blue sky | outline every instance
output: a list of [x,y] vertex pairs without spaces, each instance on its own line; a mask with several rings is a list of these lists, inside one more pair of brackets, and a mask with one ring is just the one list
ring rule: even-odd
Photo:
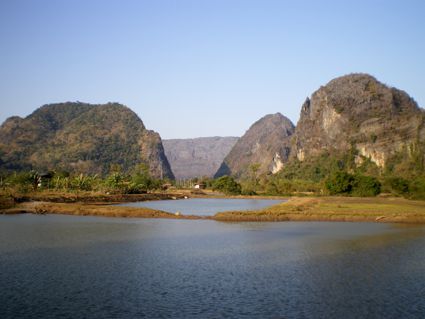
[[204,136],[241,136],[251,124],[266,114],[280,112],[296,123],[302,102],[314,91],[335,77],[354,72],[370,73],[386,84],[405,90],[424,108],[425,101],[425,1],[400,0],[338,1],[242,1],[224,0],[171,1],[43,0],[0,0],[0,122],[13,115],[26,116],[43,104],[67,101],[81,101],[93,103],[120,102],[130,107],[140,116],[148,128],[158,131],[163,138],[182,138]]

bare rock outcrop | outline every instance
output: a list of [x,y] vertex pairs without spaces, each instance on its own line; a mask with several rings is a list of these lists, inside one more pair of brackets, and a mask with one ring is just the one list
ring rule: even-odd
[[297,124],[293,140],[291,156],[303,161],[324,152],[337,153],[346,152],[352,149],[356,152],[356,162],[359,164],[368,158],[379,167],[383,168],[391,157],[398,153],[408,153],[420,143],[425,140],[424,112],[408,94],[398,89],[389,87],[367,74],[350,74],[333,80],[313,93],[302,106],[300,118]]
[[258,165],[258,173],[274,173],[280,170],[290,155],[290,140],[295,128],[292,122],[280,113],[265,116],[252,125],[238,141],[226,157],[214,177],[219,177],[225,175],[233,175],[239,177],[245,177],[250,173],[251,165]]

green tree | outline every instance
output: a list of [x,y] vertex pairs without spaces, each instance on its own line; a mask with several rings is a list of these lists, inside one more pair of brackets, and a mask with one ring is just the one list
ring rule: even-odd
[[381,191],[381,184],[375,177],[358,174],[354,175],[348,173],[343,171],[340,171],[333,174],[327,179],[326,183],[326,187],[332,195],[340,194],[344,194],[364,197],[369,196],[374,196],[378,195]]
[[79,190],[89,191],[92,190],[93,186],[93,180],[90,176],[82,174],[80,174],[71,179],[71,184],[72,188]]
[[392,191],[393,191],[398,194],[403,195],[409,193],[409,181],[403,178],[399,177],[391,177],[384,181],[388,184]]
[[36,171],[32,170],[31,171],[23,172],[15,172],[11,175],[6,178],[5,184],[13,187],[17,187],[20,192],[27,192],[31,190],[36,190],[40,181],[40,177],[38,173]]
[[117,172],[114,172],[108,176],[105,181],[106,186],[112,190],[121,190],[123,189],[124,181],[124,177],[121,173]]
[[378,195],[381,191],[381,184],[375,177],[362,175],[355,175],[352,182],[352,195],[356,196],[365,197],[374,196]]
[[149,171],[149,167],[145,164],[139,164],[135,169],[130,179],[130,183],[128,184],[126,192],[129,193],[143,193],[149,190],[157,189],[161,187],[161,182],[151,177]]
[[251,174],[252,192],[255,193],[256,193],[259,182],[258,175],[259,170],[261,166],[261,164],[259,163],[254,163],[250,165],[249,169]]
[[331,195],[340,194],[347,194],[351,192],[352,188],[352,184],[354,179],[353,175],[350,174],[342,171],[338,171],[338,172],[332,174],[327,180],[325,185]]
[[235,181],[232,177],[225,175],[215,180],[213,184],[213,190],[218,190],[226,194],[231,195],[236,195],[241,194],[241,185]]
[[416,178],[410,183],[409,194],[408,193],[409,198],[413,199],[417,199],[424,200],[425,198],[425,177],[419,177],[417,178]]

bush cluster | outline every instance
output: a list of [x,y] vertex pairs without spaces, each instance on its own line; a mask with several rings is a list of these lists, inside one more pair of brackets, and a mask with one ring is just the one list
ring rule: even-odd
[[102,177],[95,175],[78,174],[74,175],[64,172],[50,172],[48,177],[44,177],[35,171],[23,172],[16,172],[1,177],[0,187],[4,189],[9,188],[21,193],[25,193],[41,189],[48,189],[60,191],[97,191],[113,193],[130,194],[138,194],[161,188],[162,181],[151,177],[147,168],[143,166],[140,166],[134,170],[133,174],[123,174],[118,171],[112,171],[109,175]]
[[229,176],[222,176],[214,181],[212,185],[212,189],[220,191],[228,195],[237,195],[241,194],[241,185],[237,182],[236,182],[234,178]]
[[334,173],[327,179],[325,184],[327,189],[331,195],[343,194],[364,197],[370,196],[374,196],[378,195],[381,191],[381,184],[375,177],[358,174],[353,175],[343,171],[339,171]]

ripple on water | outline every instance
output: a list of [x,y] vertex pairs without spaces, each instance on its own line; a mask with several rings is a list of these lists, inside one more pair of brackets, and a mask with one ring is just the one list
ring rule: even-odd
[[353,223],[223,223],[211,221],[115,219],[70,216],[0,216],[0,284],[2,291],[0,298],[0,318],[74,318],[78,317],[93,318],[214,318],[218,317],[253,318],[423,318],[425,302],[423,297],[425,284],[425,231],[423,226],[401,227],[383,224]]
[[174,213],[178,212],[185,215],[212,216],[218,212],[231,211],[235,211],[256,210],[264,208],[283,202],[285,200],[255,199],[245,199],[211,198],[189,198],[191,199],[173,200],[149,201],[118,204],[119,206],[144,207]]

